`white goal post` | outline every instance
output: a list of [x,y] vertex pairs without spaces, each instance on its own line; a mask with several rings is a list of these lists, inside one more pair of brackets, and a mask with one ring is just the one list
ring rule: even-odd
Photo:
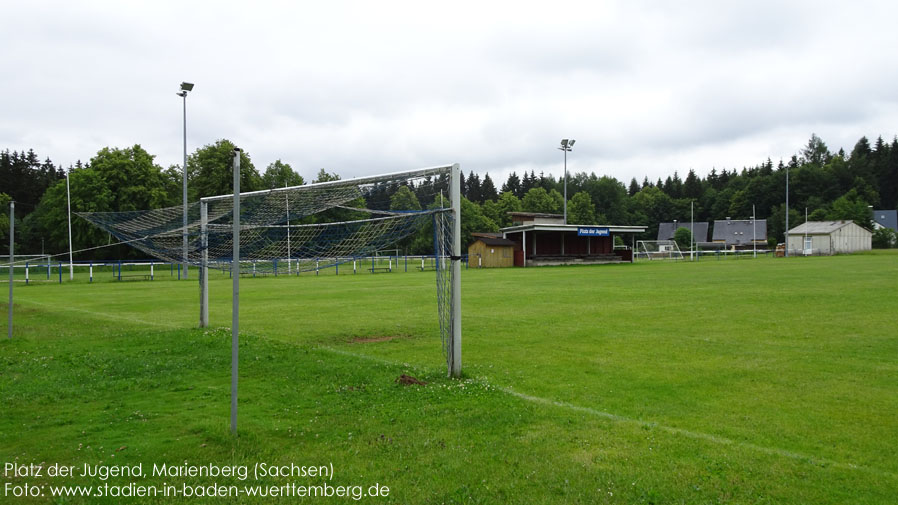
[[[239,332],[239,286],[242,261],[269,263],[274,270],[280,260],[296,261],[297,275],[300,270],[299,259],[312,260],[318,269],[319,261],[335,267],[341,262],[389,248],[418,232],[432,227],[440,339],[449,377],[461,377],[461,211],[460,168],[458,164],[244,193],[240,192],[240,149],[236,147],[232,155],[234,194],[207,197],[189,205],[187,224],[183,222],[184,211],[182,206],[127,212],[87,212],[78,214],[124,243],[164,261],[191,263],[200,267],[200,327],[209,326],[209,267],[232,272],[232,361],[231,430],[236,434],[238,340]],[[404,185],[434,201],[427,209],[395,208],[391,196]],[[444,207],[442,192],[448,184],[450,207]],[[189,239],[185,258],[183,239],[186,235]],[[10,308],[12,299],[12,277],[10,287]]]
[[684,257],[675,240],[641,240],[637,242],[637,247],[634,257],[635,260],[683,260]]
[[[448,209],[421,212],[432,212],[436,235],[445,234],[449,242],[443,247],[435,237],[435,255],[438,265],[438,298],[441,305],[445,304],[446,318],[441,317],[441,333],[445,333],[444,350],[446,355],[448,376],[459,377],[461,373],[461,326],[460,281],[461,262],[460,219],[460,166],[453,164],[385,174],[244,193],[238,195],[242,206],[240,229],[245,231],[244,235],[251,235],[254,229],[263,227],[246,223],[247,208],[265,208],[268,228],[285,228],[289,250],[278,250],[273,257],[279,258],[300,257],[304,232],[313,235],[309,227],[316,227],[314,232],[320,235],[324,226],[356,226],[389,220],[409,220],[413,213],[392,212],[382,211],[388,217],[351,220],[313,225],[296,225],[278,217],[271,219],[269,214],[285,211],[299,216],[305,208],[307,216],[323,210],[338,208],[346,209],[344,201],[378,186],[448,176],[450,199]],[[216,225],[216,219],[223,218],[229,222],[233,211],[234,194],[201,198],[197,262],[200,266],[200,327],[209,325],[208,284],[208,269],[215,260],[210,258],[210,251],[214,251],[211,237],[217,228],[220,233],[222,225]],[[388,247],[377,247],[373,251],[385,252]],[[449,221],[441,222],[440,215],[448,215]],[[445,276],[445,286],[440,285],[440,274]],[[349,258],[353,256],[336,254],[331,256]],[[240,241],[245,245],[248,239],[244,236]],[[425,215],[425,221],[430,223],[431,219]]]

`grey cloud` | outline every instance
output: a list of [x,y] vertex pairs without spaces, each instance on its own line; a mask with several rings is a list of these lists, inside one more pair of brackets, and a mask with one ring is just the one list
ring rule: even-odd
[[103,146],[142,143],[163,166],[181,163],[181,103],[174,93],[181,79],[198,84],[188,99],[189,150],[227,137],[248,149],[260,169],[278,157],[311,177],[321,167],[347,176],[456,161],[490,174],[499,184],[512,169],[560,174],[560,153],[554,148],[562,136],[579,139],[570,164],[576,170],[604,172],[625,181],[717,167],[736,167],[791,155],[815,131],[834,149],[849,148],[860,135],[894,135],[898,117],[898,66],[889,59],[898,38],[891,25],[898,8],[884,3],[827,4],[798,2],[688,2],[452,3],[435,12],[418,4],[316,3],[258,3],[251,6],[224,2],[123,4],[114,2],[23,4],[9,6],[10,18],[35,20],[35,24],[13,23],[0,36],[14,72],[0,76],[5,124],[0,127],[0,148],[33,149],[63,165],[90,158]]

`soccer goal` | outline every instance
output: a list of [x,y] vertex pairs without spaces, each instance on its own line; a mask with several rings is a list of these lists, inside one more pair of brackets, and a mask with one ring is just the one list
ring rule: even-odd
[[[239,194],[239,261],[244,270],[274,268],[297,273],[305,269],[322,269],[394,249],[396,243],[424,229],[433,239],[440,335],[449,375],[459,376],[461,368],[460,258],[460,216],[459,165],[451,165]],[[188,211],[188,256],[190,263],[200,267],[200,326],[208,326],[208,268],[231,270],[233,261],[234,195],[223,195],[204,198],[190,205]],[[165,261],[179,262],[183,259],[182,206],[144,211],[109,213],[78,213],[84,218],[137,249]],[[390,197],[402,185],[410,186],[424,202],[434,202],[425,210],[394,208]],[[446,201],[440,196],[447,188],[451,197]]]
[[637,248],[635,257],[637,261],[640,260],[682,260],[684,258],[676,242],[672,240],[656,240],[652,241],[648,240],[645,241],[641,240],[637,242]]

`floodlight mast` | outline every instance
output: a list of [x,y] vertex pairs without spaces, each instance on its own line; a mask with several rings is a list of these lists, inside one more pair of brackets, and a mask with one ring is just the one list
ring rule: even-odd
[[567,165],[566,160],[567,156],[567,152],[571,151],[573,146],[576,141],[573,139],[561,139],[561,146],[557,149],[564,151],[564,211],[563,209],[564,217],[564,224],[568,223],[567,216]]
[[187,180],[187,155],[186,132],[186,96],[194,87],[194,83],[182,82],[180,86],[181,91],[176,94],[183,98],[183,168],[182,173],[183,213],[183,225],[182,238],[183,252],[182,259],[185,280],[188,276],[188,265],[189,261],[188,252],[188,229]]
[[785,203],[785,235],[784,256],[787,257],[789,256],[789,167],[787,163],[786,168]]
[[756,215],[755,206],[753,203],[752,208],[752,218],[753,234],[752,238],[753,244],[753,258],[757,258],[756,241],[756,225],[755,227],[756,219]]
[[69,245],[69,267],[70,281],[73,281],[73,262],[72,239],[71,216],[71,209],[70,186],[69,182],[71,170],[70,168],[66,175],[67,206],[68,233]]

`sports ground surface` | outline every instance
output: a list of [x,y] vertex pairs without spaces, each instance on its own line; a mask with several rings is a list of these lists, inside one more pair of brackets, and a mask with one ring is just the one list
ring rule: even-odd
[[[675,263],[462,271],[464,380],[447,380],[438,337],[434,272],[251,278],[241,282],[240,434],[229,436],[231,281],[220,275],[211,281],[211,330],[194,329],[198,317],[197,282],[166,280],[126,282],[15,283],[15,338],[0,342],[0,463],[90,465],[217,464],[334,465],[333,485],[389,486],[389,497],[362,497],[363,503],[796,503],[896,503],[898,487],[898,254],[875,253],[840,257],[731,259]],[[1,503],[281,503],[353,502],[352,498],[53,498],[39,497],[0,496]],[[111,478],[106,483],[259,485],[316,484],[320,479],[148,478]],[[103,484],[98,478],[13,477],[6,473],[2,485]],[[427,384],[397,384],[403,373]]]

